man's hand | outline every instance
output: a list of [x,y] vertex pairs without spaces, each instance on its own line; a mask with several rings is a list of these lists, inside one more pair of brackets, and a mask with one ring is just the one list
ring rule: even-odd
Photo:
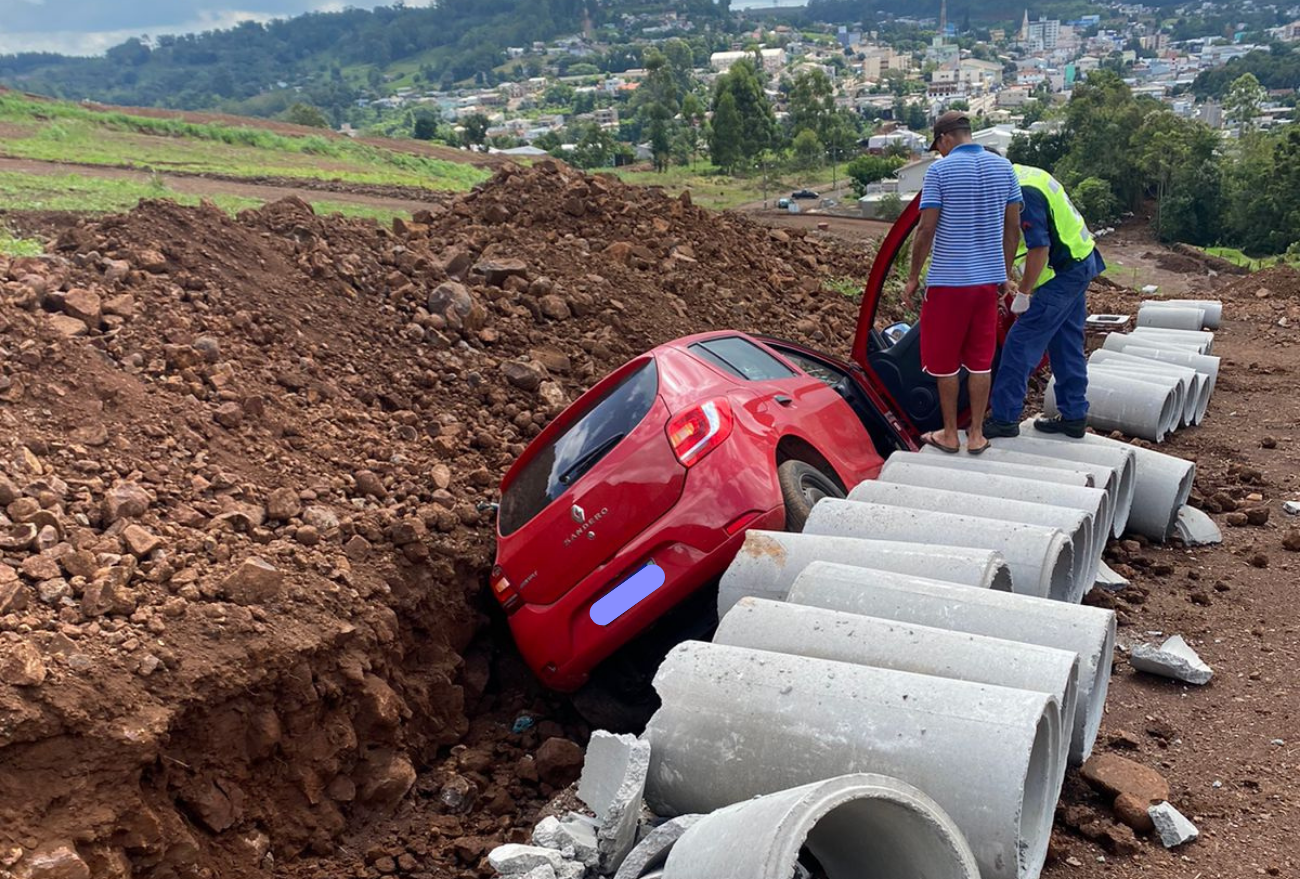
[[914,298],[919,285],[919,279],[912,278],[907,281],[901,295],[901,302],[904,308],[909,311],[915,311]]

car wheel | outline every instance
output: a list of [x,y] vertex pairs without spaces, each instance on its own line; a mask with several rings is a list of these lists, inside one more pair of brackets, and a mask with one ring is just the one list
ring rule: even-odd
[[825,497],[844,499],[845,494],[833,480],[812,465],[798,460],[788,460],[778,467],[777,474],[783,497],[786,515],[786,531],[801,532],[814,505]]
[[638,734],[644,730],[654,712],[659,708],[660,702],[649,678],[635,677],[631,680],[617,681],[598,674],[571,696],[571,702],[575,710],[593,727],[617,733],[633,733]]

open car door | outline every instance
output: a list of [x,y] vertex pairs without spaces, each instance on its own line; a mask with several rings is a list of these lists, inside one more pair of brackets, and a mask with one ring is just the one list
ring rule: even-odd
[[[936,380],[923,371],[920,360],[920,331],[919,320],[896,342],[888,338],[877,325],[882,304],[888,297],[896,297],[906,279],[907,258],[910,254],[911,236],[920,220],[919,193],[906,207],[881,243],[865,287],[851,354],[853,362],[860,367],[873,390],[896,416],[916,443],[923,432],[942,428],[942,422]],[[1014,319],[1007,299],[1000,311],[998,334],[998,354]],[[964,371],[958,423],[964,426],[970,423]],[[996,373],[999,358],[995,356],[994,369]]]

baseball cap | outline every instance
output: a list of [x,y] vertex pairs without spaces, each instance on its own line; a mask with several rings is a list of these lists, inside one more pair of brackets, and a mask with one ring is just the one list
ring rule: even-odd
[[934,152],[938,150],[938,140],[943,135],[958,130],[971,130],[971,124],[969,118],[963,111],[946,111],[936,121],[933,128],[934,136],[928,151]]

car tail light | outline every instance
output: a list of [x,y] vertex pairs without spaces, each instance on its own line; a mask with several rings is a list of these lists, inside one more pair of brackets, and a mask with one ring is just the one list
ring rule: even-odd
[[732,431],[734,420],[730,406],[724,398],[718,398],[701,404],[678,414],[670,422],[667,429],[667,435],[675,455],[687,469],[695,464],[711,451],[725,441]]
[[522,602],[522,598],[507,578],[502,568],[498,565],[491,570],[489,583],[494,596],[508,615],[518,609]]

